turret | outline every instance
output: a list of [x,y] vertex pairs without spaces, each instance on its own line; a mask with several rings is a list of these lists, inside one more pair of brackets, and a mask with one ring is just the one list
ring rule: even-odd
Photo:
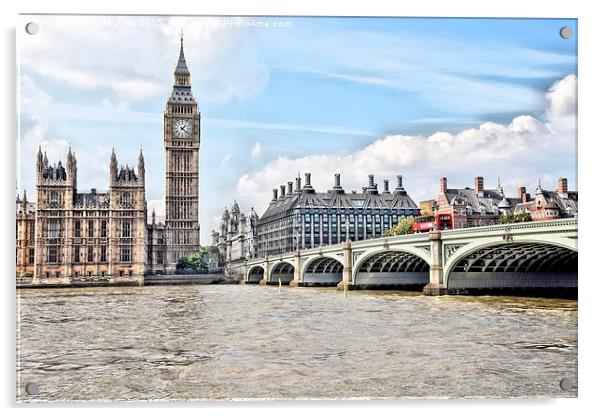
[[140,150],[138,160],[138,176],[142,184],[144,184],[145,176],[145,166],[143,153],[141,148]]
[[117,160],[114,148],[113,147],[111,155],[110,168],[110,183],[113,183],[117,178],[117,177],[118,171],[117,173],[118,168],[117,164]]
[[36,169],[38,175],[41,176],[43,170],[45,166],[44,167],[43,155],[41,150],[41,146],[40,146],[37,154]]
[[77,188],[77,164],[76,160],[75,155],[71,150],[70,146],[69,149],[67,157],[67,178],[71,181],[74,188]]

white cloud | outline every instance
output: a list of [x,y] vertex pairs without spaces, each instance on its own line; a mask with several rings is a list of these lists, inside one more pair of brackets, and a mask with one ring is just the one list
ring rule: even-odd
[[[569,76],[554,85],[547,94],[549,109],[545,121],[526,115],[519,116],[506,125],[489,122],[483,123],[477,128],[466,129],[455,134],[447,132],[438,132],[429,136],[396,134],[382,138],[355,152],[338,154],[318,154],[297,158],[280,157],[271,161],[260,169],[243,175],[238,179],[237,192],[242,204],[264,208],[271,197],[271,189],[292,180],[298,171],[312,173],[312,184],[317,190],[331,189],[334,173],[341,173],[343,186],[347,191],[358,190],[367,183],[367,174],[376,174],[378,180],[386,178],[393,179],[396,174],[405,174],[405,187],[416,200],[437,196],[439,176],[449,176],[450,186],[463,186],[470,185],[474,176],[485,176],[493,187],[497,177],[501,176],[505,185],[510,189],[520,185],[534,186],[538,177],[548,181],[574,168],[575,140],[576,131],[566,127],[575,124],[576,110],[574,103],[576,77]],[[554,128],[560,120],[571,120],[562,131]]]
[[251,151],[251,157],[253,158],[257,158],[261,155],[262,151],[262,147],[260,143],[258,142],[256,142],[252,148]]
[[550,89],[546,95],[548,103],[548,108],[546,115],[552,128],[556,130],[560,133],[568,131],[569,135],[576,127],[576,120],[575,113],[577,106],[577,79],[575,75],[570,75],[556,82]]
[[202,92],[201,101],[226,102],[233,99],[244,100],[262,90],[269,78],[269,72],[258,56],[255,37],[252,31],[234,30],[218,23],[224,19],[212,17],[185,17],[103,16],[37,16],[36,20],[40,25],[40,35],[21,37],[19,60],[22,71],[39,75],[49,80],[81,90],[109,92],[119,100],[135,101],[168,94],[179,51],[180,29],[184,30],[185,52],[188,65],[193,75],[193,89]]

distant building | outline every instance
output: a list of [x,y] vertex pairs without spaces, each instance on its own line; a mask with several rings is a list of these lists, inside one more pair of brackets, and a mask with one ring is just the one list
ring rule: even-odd
[[35,262],[35,204],[28,201],[25,191],[21,200],[18,195],[16,201],[16,277],[33,277]]
[[384,231],[396,225],[401,218],[419,216],[420,210],[403,187],[401,175],[397,177],[397,186],[391,193],[388,180],[384,180],[384,189],[380,193],[374,179],[374,175],[369,175],[368,185],[360,192],[346,192],[341,185],[340,174],[335,174],[333,188],[325,192],[316,192],[311,184],[311,173],[306,173],[304,186],[301,188],[301,178],[297,176],[294,190],[292,181],[280,186],[280,193],[274,188],[272,201],[258,222],[257,236],[258,256],[273,255],[303,249],[342,243],[348,237],[350,241],[355,241],[381,237]]
[[531,216],[534,221],[538,221],[577,216],[578,208],[578,191],[569,191],[567,178],[559,178],[556,191],[543,190],[540,183],[535,191],[535,198],[530,207]]
[[225,266],[225,271],[228,276],[244,275],[244,264],[247,259],[257,256],[257,230],[259,218],[252,207],[248,216],[241,212],[238,204],[235,200],[230,210],[225,208],[220,225],[219,231],[212,231],[212,244],[217,246],[219,250],[219,265]]
[[512,212],[514,208],[520,201],[518,198],[509,198],[505,196],[503,189],[498,180],[498,186],[494,189],[484,189],[484,177],[475,177],[474,188],[447,188],[447,177],[442,177],[440,181],[440,194],[437,200],[437,214],[448,214],[451,218],[452,228],[463,228],[476,226],[491,225],[497,223],[500,216]]

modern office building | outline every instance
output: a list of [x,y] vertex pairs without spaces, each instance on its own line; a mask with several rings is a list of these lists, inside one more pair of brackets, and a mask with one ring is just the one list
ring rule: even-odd
[[389,191],[389,181],[384,179],[382,192],[379,191],[373,175],[368,175],[368,184],[359,192],[346,192],[341,184],[341,176],[335,173],[333,188],[324,192],[318,192],[311,186],[311,174],[306,172],[303,187],[300,176],[296,178],[294,188],[292,181],[273,190],[273,197],[266,210],[259,220],[257,230],[258,256],[271,255],[302,249],[342,243],[347,240],[354,241],[380,237],[387,229],[397,225],[399,218],[419,216],[420,210],[403,187],[402,176],[397,176],[397,186],[393,191]]

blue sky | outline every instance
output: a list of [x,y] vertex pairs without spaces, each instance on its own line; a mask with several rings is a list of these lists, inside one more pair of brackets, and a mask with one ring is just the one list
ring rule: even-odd
[[[320,18],[224,18],[35,16],[41,31],[34,36],[19,34],[19,141],[18,188],[33,194],[35,149],[40,145],[48,151],[51,162],[65,157],[69,144],[77,154],[79,189],[107,189],[110,149],[115,146],[120,164],[135,163],[138,150],[143,147],[146,159],[148,204],[161,212],[164,187],[164,157],[162,145],[162,112],[172,84],[172,74],[177,59],[180,30],[184,30],[185,51],[202,117],[201,174],[201,235],[205,244],[224,206],[236,197],[245,211],[252,205],[261,215],[271,196],[271,189],[306,171],[311,171],[316,188],[330,187],[334,172],[342,172],[345,189],[360,189],[370,172],[379,180],[403,173],[405,186],[416,201],[436,196],[439,176],[447,175],[451,186],[470,186],[475,175],[485,176],[486,186],[494,187],[498,176],[513,197],[516,186],[525,185],[533,191],[539,179],[551,189],[559,176],[568,176],[571,189],[576,187],[575,124],[577,27],[575,20],[491,19]],[[575,35],[566,41],[559,36],[559,28],[569,26]],[[33,17],[21,16],[24,23]]]

